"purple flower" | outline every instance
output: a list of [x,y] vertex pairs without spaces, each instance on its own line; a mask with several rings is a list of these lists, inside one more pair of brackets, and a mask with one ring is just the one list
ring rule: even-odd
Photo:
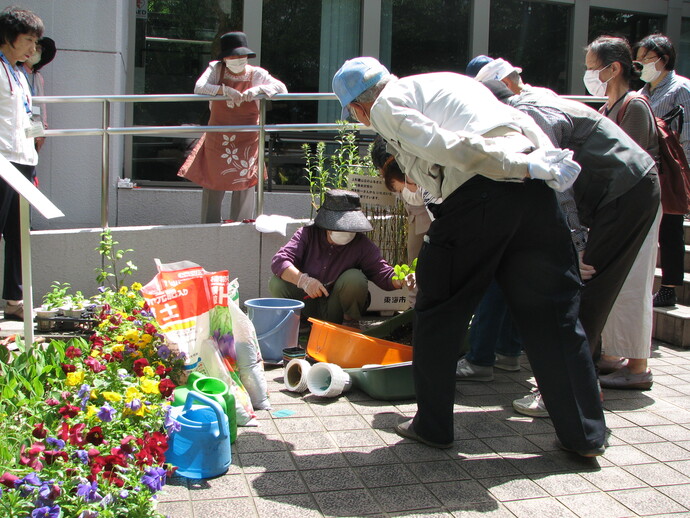
[[17,482],[17,484],[30,484],[35,486],[39,486],[42,483],[40,479],[36,474],[37,473],[33,472],[28,474]]
[[126,499],[129,495],[129,491],[125,489],[124,489],[120,491],[119,496],[122,499]]
[[116,413],[116,410],[106,402],[99,410],[96,415],[101,421],[106,422],[111,422]]
[[97,518],[99,514],[96,510],[86,510],[79,514],[78,518]]
[[57,505],[47,506],[37,508],[33,510],[31,514],[31,518],[59,518],[61,512],[61,508]]
[[86,396],[90,396],[90,390],[91,390],[90,386],[86,384],[82,384],[77,394],[77,398],[82,398]]
[[168,406],[164,407],[165,416],[164,425],[169,435],[174,432],[178,432],[181,428],[181,424],[171,416],[172,407]]
[[131,402],[125,404],[127,405],[124,405],[132,411],[132,412],[136,412],[137,411],[141,408],[142,404],[140,400],[138,398],[134,398]]
[[161,359],[166,360],[170,357],[172,351],[165,345],[162,345],[158,348],[157,353],[158,355]]
[[64,441],[60,439],[51,437],[46,437],[46,442],[54,447],[54,449],[61,450],[65,447],[65,441]]
[[222,356],[231,358],[236,360],[236,353],[234,336],[230,333],[225,334],[221,335],[219,330],[216,330],[213,335],[218,347],[218,349]]
[[86,482],[82,483],[77,486],[77,495],[83,497],[87,503],[88,502],[100,501],[103,497],[97,492],[98,486],[97,481],[90,483]]
[[75,457],[81,462],[84,464],[88,464],[89,456],[88,457],[88,452],[85,450],[77,450],[73,453],[73,457]]
[[142,477],[141,482],[149,488],[154,493],[161,490],[166,481],[166,469],[159,467],[152,467],[147,469]]

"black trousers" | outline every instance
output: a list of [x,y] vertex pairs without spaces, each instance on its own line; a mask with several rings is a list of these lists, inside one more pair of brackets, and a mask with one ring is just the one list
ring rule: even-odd
[[[21,300],[23,295],[22,284],[21,255],[20,219],[19,204],[19,195],[4,179],[0,178],[0,233],[5,242],[5,251],[3,285],[3,300]],[[33,180],[35,172],[35,167],[16,163],[12,163],[27,179]]]
[[431,225],[418,259],[417,276],[419,291],[416,304],[413,368],[418,407],[414,422],[415,432],[429,440],[445,444],[453,440],[453,409],[455,398],[455,367],[470,317],[494,276],[506,298],[558,436],[566,447],[579,450],[601,446],[604,442],[605,422],[590,351],[584,332],[578,320],[580,280],[576,256],[566,223],[552,190],[539,180],[521,183],[496,182],[477,175],[459,188],[438,207],[438,217]]
[[684,261],[685,247],[683,225],[684,216],[663,213],[659,229],[659,237],[660,259],[662,274],[661,284],[669,286],[680,286],[683,284],[684,272]]
[[582,292],[579,317],[587,335],[595,364],[601,353],[600,337],[611,309],[632,266],[643,242],[656,216],[659,204],[659,186],[657,174],[648,174],[632,188],[617,199],[598,210],[591,225],[583,261],[594,267],[597,273],[586,283]]

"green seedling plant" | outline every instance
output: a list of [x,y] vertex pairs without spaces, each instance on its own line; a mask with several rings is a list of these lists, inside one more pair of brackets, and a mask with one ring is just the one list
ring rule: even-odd
[[69,283],[62,283],[55,281],[51,286],[51,290],[42,297],[43,306],[46,310],[57,309],[66,305],[70,298],[68,294],[70,287],[71,287]]
[[410,273],[414,273],[416,271],[417,259],[416,257],[410,265],[404,264],[396,264],[394,267],[394,272],[393,280],[404,280]]
[[133,252],[133,249],[117,249],[118,242],[114,240],[111,230],[108,228],[101,233],[101,239],[99,245],[96,249],[102,257],[102,267],[96,269],[97,277],[97,281],[102,287],[110,282],[112,288],[117,290],[125,285],[125,277],[134,273],[138,268],[131,260],[127,260],[124,267],[120,268],[119,263],[127,253]]

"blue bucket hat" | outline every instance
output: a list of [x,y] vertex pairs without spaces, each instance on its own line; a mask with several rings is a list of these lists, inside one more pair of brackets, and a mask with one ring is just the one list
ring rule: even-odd
[[358,57],[346,61],[336,73],[333,78],[332,85],[333,90],[339,99],[343,109],[343,120],[347,115],[346,107],[360,95],[371,87],[390,74],[386,67],[373,57]]
[[478,55],[468,62],[466,68],[465,75],[474,78],[483,67],[489,63],[493,61],[493,58],[485,55]]

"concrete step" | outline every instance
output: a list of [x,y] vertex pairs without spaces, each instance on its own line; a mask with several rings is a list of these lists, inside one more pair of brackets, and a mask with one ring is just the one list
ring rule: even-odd
[[676,305],[675,307],[661,308],[654,308],[653,329],[653,338],[679,347],[690,348],[690,307],[682,305]]

